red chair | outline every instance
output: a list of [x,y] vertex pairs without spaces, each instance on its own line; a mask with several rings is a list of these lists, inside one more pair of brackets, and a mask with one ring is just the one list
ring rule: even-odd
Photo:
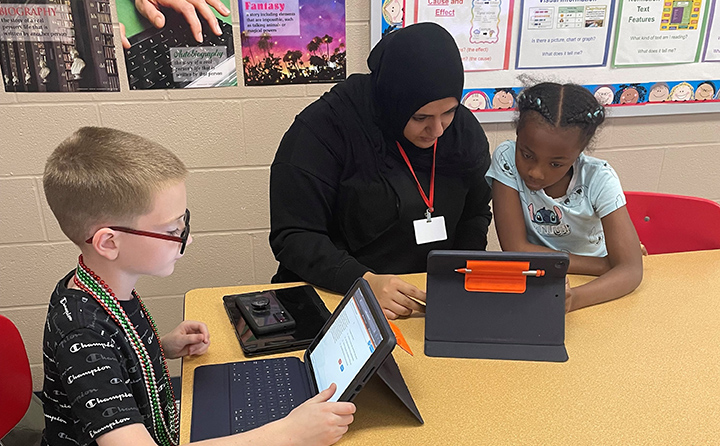
[[720,205],[710,200],[696,197],[648,192],[624,192],[627,199],[627,209],[638,234],[640,240],[645,246],[649,254],[656,254],[715,249],[720,249]]
[[24,344],[20,334],[15,325],[5,316],[0,315],[0,439],[10,432],[23,417],[28,409],[32,394],[32,380],[28,358]]

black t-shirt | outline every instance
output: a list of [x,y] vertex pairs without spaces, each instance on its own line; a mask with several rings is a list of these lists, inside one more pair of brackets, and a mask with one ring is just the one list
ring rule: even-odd
[[[53,446],[95,445],[97,437],[118,427],[142,422],[157,442],[149,401],[139,361],[123,331],[91,296],[80,290],[67,288],[68,281],[72,279],[73,270],[58,283],[52,295],[45,326],[43,346],[44,372],[43,400],[46,426],[42,443]],[[120,303],[140,337],[152,361],[163,409],[167,414],[169,405],[174,403],[167,395],[165,389],[169,385],[164,376],[159,343],[137,299]]]

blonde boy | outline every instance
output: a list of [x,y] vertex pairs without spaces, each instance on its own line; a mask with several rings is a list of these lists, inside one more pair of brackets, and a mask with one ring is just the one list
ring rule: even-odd
[[[133,288],[142,275],[169,276],[190,242],[190,212],[186,209],[185,166],[176,156],[163,147],[139,136],[108,128],[85,127],[80,129],[58,146],[47,161],[43,181],[47,200],[62,230],[82,251],[76,268],[59,281],[51,297],[45,329],[43,350],[45,374],[43,397],[46,425],[42,444],[55,445],[177,445],[179,415],[176,410],[165,359],[206,353],[211,338],[204,322],[186,321],[160,339],[150,315]],[[249,432],[201,443],[222,445],[249,444],[332,444],[342,436],[353,419],[354,405],[326,402],[336,389],[332,386],[298,407],[285,418]]]

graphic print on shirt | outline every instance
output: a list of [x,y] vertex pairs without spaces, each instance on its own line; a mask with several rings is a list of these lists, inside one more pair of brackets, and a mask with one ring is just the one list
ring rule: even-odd
[[590,231],[588,238],[589,243],[593,245],[601,245],[604,241],[604,232],[602,228],[603,227],[593,226]]
[[502,151],[498,154],[498,163],[503,173],[507,175],[508,177],[515,178],[515,174],[513,170],[513,163],[510,162],[508,156],[508,152],[512,152],[513,161],[514,163],[514,147],[497,148]]
[[583,185],[575,185],[562,201],[562,203],[565,207],[571,208],[576,207],[583,204],[583,200],[585,200],[587,196],[587,186]]
[[562,210],[557,206],[553,206],[553,210],[547,210],[544,206],[536,211],[532,202],[528,206],[529,215],[533,225],[538,234],[544,236],[557,236],[559,237],[569,235],[571,231],[569,225],[562,223]]

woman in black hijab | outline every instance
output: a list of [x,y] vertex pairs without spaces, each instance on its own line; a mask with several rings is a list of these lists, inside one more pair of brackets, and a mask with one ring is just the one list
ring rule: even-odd
[[270,244],[280,264],[274,282],[304,281],[343,294],[359,276],[367,279],[388,317],[404,316],[425,309],[413,299],[425,301],[425,293],[394,275],[426,271],[426,255],[433,249],[485,249],[491,215],[489,207],[490,190],[483,178],[490,161],[486,136],[471,112],[460,104],[464,74],[459,50],[450,34],[437,24],[424,23],[409,26],[385,36],[371,52],[367,62],[372,74],[355,74],[333,88],[299,114],[281,142],[271,169],[270,189],[271,223]]

